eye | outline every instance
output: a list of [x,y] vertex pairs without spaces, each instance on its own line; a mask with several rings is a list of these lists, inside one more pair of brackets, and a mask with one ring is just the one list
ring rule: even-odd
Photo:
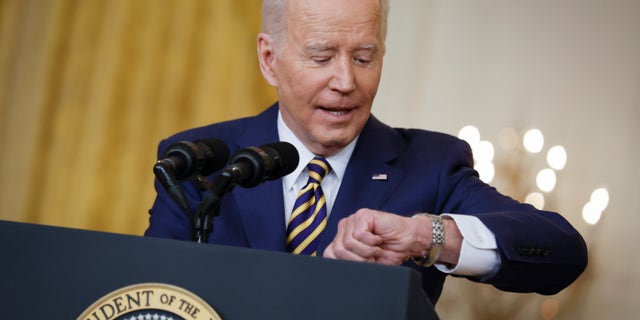
[[318,64],[324,64],[328,63],[331,59],[331,57],[329,56],[316,56],[312,57],[313,62],[317,63]]
[[353,60],[357,65],[361,65],[366,66],[370,64],[371,64],[374,59],[375,55],[374,55],[367,51],[363,52],[357,52],[359,53],[353,55]]
[[354,58],[355,62],[358,64],[362,65],[366,65],[370,63],[371,61],[371,59],[367,58]]

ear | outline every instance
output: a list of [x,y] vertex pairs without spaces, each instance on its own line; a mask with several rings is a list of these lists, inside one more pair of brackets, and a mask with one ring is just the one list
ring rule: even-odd
[[266,81],[272,86],[277,87],[278,83],[276,75],[275,60],[276,58],[275,45],[271,36],[265,33],[259,33],[257,39],[257,47],[259,63],[261,72]]

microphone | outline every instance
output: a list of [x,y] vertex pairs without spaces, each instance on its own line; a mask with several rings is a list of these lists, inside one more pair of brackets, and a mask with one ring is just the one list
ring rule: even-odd
[[220,204],[223,196],[237,185],[249,188],[256,186],[267,180],[274,180],[290,173],[298,166],[299,156],[294,146],[286,142],[277,142],[257,147],[247,147],[236,152],[225,169],[221,171],[207,193],[203,202],[198,209],[194,225],[194,241],[201,243],[206,243],[210,233],[213,229],[213,221],[215,216],[219,215]]
[[297,167],[299,160],[299,154],[292,144],[285,142],[277,142],[257,147],[250,147],[240,150],[231,158],[229,166],[223,170],[222,175],[230,178],[222,190],[217,190],[223,192],[230,184],[234,183],[247,188],[256,186],[267,180],[273,180],[289,174]]
[[226,164],[229,157],[229,150],[226,144],[221,140],[214,138],[199,140],[193,142],[185,141],[176,142],[167,147],[164,152],[161,160],[157,162],[156,167],[161,166],[171,171],[174,175],[176,179],[181,180],[187,179],[196,174],[200,174],[205,176],[210,174],[221,168]]
[[227,146],[222,140],[212,138],[192,142],[186,141],[182,141],[171,144],[165,150],[161,159],[155,164],[153,171],[157,178],[175,202],[186,212],[190,212],[189,206],[183,191],[178,181],[187,179],[197,174],[208,175],[223,167],[226,163],[229,157],[229,150]]

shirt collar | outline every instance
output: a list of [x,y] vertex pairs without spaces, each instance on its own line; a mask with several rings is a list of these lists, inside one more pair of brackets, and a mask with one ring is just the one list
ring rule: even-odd
[[[279,140],[282,141],[291,143],[298,151],[299,155],[299,162],[297,168],[291,173],[283,178],[284,190],[291,190],[295,182],[304,171],[307,165],[315,156],[295,135],[284,122],[280,111],[278,111],[278,118],[277,125]],[[342,181],[345,171],[358,139],[357,136],[352,142],[335,154],[326,158],[330,165],[332,170],[329,174],[335,176],[339,182]]]

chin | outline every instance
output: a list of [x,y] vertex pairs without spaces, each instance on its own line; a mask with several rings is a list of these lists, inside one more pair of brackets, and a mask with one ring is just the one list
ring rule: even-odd
[[326,139],[320,142],[323,148],[327,150],[337,151],[345,147],[355,139],[355,137],[350,138],[348,137],[341,137],[343,138],[330,139],[328,140]]

